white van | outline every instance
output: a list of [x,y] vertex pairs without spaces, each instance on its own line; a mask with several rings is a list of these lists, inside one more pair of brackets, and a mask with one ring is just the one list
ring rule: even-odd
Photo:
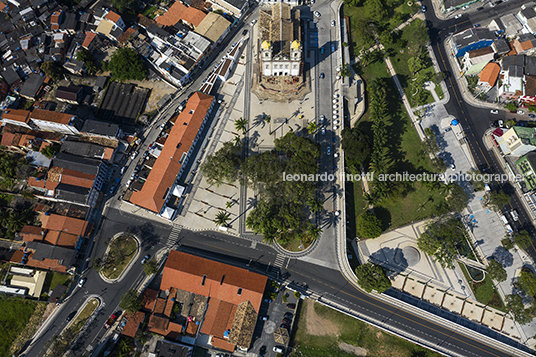
[[519,218],[516,210],[512,210],[510,213],[512,217],[512,218],[514,221],[518,221],[518,217]]
[[500,214],[499,216],[505,225],[509,224],[509,223],[506,217],[505,216]]
[[508,233],[513,233],[513,231],[510,225],[508,223],[506,226],[505,224],[505,229],[506,229]]

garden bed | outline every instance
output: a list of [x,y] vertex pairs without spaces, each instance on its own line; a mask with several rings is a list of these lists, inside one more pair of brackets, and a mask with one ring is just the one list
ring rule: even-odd
[[117,279],[135,256],[137,255],[138,245],[137,240],[128,235],[120,235],[111,242],[103,262],[101,272],[107,279]]

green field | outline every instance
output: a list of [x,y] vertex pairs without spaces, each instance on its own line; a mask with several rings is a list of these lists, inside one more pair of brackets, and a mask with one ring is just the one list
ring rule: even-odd
[[[350,357],[356,355],[338,348],[341,342],[353,346],[367,349],[367,356],[384,357],[411,357],[415,356],[428,357],[439,357],[440,355],[413,344],[405,340],[386,333],[379,329],[317,303],[311,304],[306,299],[300,306],[296,316],[297,321],[295,329],[291,337],[290,346],[295,347],[295,353],[291,353],[290,356],[314,357]],[[315,334],[309,334],[307,325],[313,321],[307,322],[308,308],[313,308],[317,317],[314,321],[315,326],[309,326],[310,329],[315,329]]]
[[503,302],[495,288],[492,280],[487,273],[485,277],[484,281],[475,283],[472,280],[464,264],[462,263],[458,263],[467,281],[468,281],[477,301],[481,303],[505,312],[508,312]]
[[7,357],[12,355],[15,351],[10,351],[10,347],[20,334],[25,330],[33,329],[35,322],[39,322],[41,318],[36,319],[32,319],[33,324],[29,327],[29,323],[33,314],[37,312],[40,318],[44,310],[45,304],[34,301],[16,298],[8,298],[0,297],[0,324],[0,356]]

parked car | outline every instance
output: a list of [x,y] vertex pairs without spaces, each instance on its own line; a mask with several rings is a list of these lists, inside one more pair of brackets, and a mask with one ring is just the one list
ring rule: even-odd
[[331,153],[331,149],[329,145],[327,148],[327,155],[330,155]]
[[482,26],[480,24],[476,24],[472,27],[476,28]]
[[67,317],[66,320],[67,322],[71,321],[74,317],[76,315],[77,311],[75,311],[71,312]]
[[427,9],[426,6],[422,5],[421,8],[423,13],[425,13]]
[[289,312],[286,312],[284,315],[285,319],[286,318],[292,319],[293,317],[293,313]]
[[283,347],[279,346],[274,346],[273,349],[274,352],[279,353],[283,353]]
[[460,14],[458,14],[454,16],[454,19],[458,19],[462,17],[464,15]]
[[296,304],[292,303],[290,303],[285,306],[290,309],[294,309],[296,308]]
[[484,7],[479,7],[475,10],[479,11],[484,9]]
[[280,327],[282,328],[286,328],[284,329],[290,330],[290,325],[288,324],[281,324]]
[[450,167],[454,172],[456,168],[455,164],[451,164]]
[[320,118],[320,122],[323,124],[325,120],[325,115],[321,115]]
[[321,134],[324,135],[325,135],[326,131],[325,127],[322,127],[321,130]]
[[122,167],[120,171],[120,174],[123,175],[126,169],[126,167]]
[[287,318],[284,318],[282,321],[283,324],[290,324],[291,320]]
[[496,128],[497,126],[496,122],[494,121],[489,121],[490,128]]
[[498,111],[499,110],[494,109],[490,110],[490,113],[493,114],[497,114],[500,112]]
[[332,44],[331,47],[331,52],[335,52],[335,44]]
[[267,348],[264,344],[259,350],[259,357],[265,357],[267,349]]
[[264,302],[269,303],[269,304],[273,302],[273,300],[268,298],[264,299]]
[[248,31],[246,28],[242,33],[242,37],[243,36],[247,35]]
[[505,127],[504,126],[504,124],[503,120],[498,120],[498,126],[501,128]]
[[325,74],[323,72],[321,73],[320,74],[319,78],[324,79],[325,78]]
[[526,113],[522,110],[517,110],[517,114],[518,114],[522,115]]
[[536,115],[534,114],[529,114],[527,115],[531,118],[536,118]]
[[259,315],[259,319],[263,321],[267,321],[268,320],[268,316],[264,315]]
[[83,279],[80,279],[77,285],[77,286],[81,288],[85,283],[87,279],[85,278],[81,278]]
[[331,26],[334,27],[336,26],[336,24],[335,20],[332,20],[331,22]]
[[258,20],[252,20],[251,22],[251,26],[254,26],[257,21]]
[[512,218],[514,221],[518,221],[518,217],[519,218],[516,210],[512,210],[510,213],[512,217]]
[[149,260],[150,256],[151,255],[145,255],[141,262],[141,264],[144,264]]
[[317,11],[315,11],[313,12],[314,16],[319,17],[321,17],[321,14]]
[[106,329],[109,329],[113,324],[117,317],[115,314],[112,314],[109,318],[104,325],[105,330]]

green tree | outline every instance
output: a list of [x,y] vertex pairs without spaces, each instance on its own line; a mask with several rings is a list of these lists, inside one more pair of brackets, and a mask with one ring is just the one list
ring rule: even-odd
[[92,74],[96,72],[97,68],[95,64],[95,60],[93,56],[90,51],[84,48],[79,49],[76,54],[76,60],[84,62],[85,65],[88,72],[88,73]]
[[112,79],[127,80],[141,80],[145,79],[147,75],[147,71],[142,57],[131,48],[129,47],[118,48],[113,54],[106,68],[112,72]]
[[486,270],[488,274],[489,274],[491,278],[500,282],[506,281],[507,277],[507,273],[501,264],[494,259],[491,259]]
[[423,66],[423,62],[421,58],[421,56],[417,55],[410,58],[409,58],[408,62],[408,66],[409,70],[413,73],[411,74],[414,75],[421,70]]
[[505,238],[501,240],[501,245],[502,245],[504,249],[508,250],[513,248],[514,246],[514,245],[511,239],[507,236]]
[[58,80],[62,78],[64,72],[62,68],[63,67],[58,66],[56,62],[52,61],[47,61],[43,63],[42,63],[40,67],[43,72],[47,75],[54,80]]
[[527,230],[523,230],[514,235],[514,241],[520,248],[524,250],[531,246],[532,242],[532,240]]
[[102,260],[100,258],[96,257],[93,261],[93,269],[98,272],[102,270]]
[[350,76],[350,72],[349,65],[348,63],[344,63],[341,68],[340,72],[340,76],[343,78],[346,78]]
[[520,273],[520,275],[518,279],[519,285],[524,292],[529,296],[533,298],[536,296],[536,277],[533,272],[528,269],[522,269]]
[[215,218],[214,222],[215,222],[217,226],[221,226],[223,227],[227,226],[227,223],[230,218],[230,213],[228,213],[224,211],[220,211],[216,214]]
[[230,183],[236,181],[238,177],[241,163],[241,157],[240,155],[241,151],[240,147],[236,146],[231,142],[226,142],[217,152],[207,157],[201,167],[201,171],[205,178],[210,185],[215,184],[219,186],[224,183]]
[[322,201],[317,198],[312,198],[308,200],[307,203],[313,213],[320,212],[323,208],[324,201]]
[[382,231],[382,224],[380,220],[373,213],[369,212],[365,212],[359,216],[356,223],[356,229],[359,236],[365,238],[375,238],[381,235]]
[[145,274],[149,276],[155,274],[158,270],[158,265],[157,261],[153,258],[154,259],[151,259],[145,263],[143,269]]
[[416,18],[411,23],[405,30],[408,41],[408,46],[410,50],[410,54],[414,56],[422,52],[426,44],[430,42],[427,28],[424,21],[420,19]]
[[522,298],[518,295],[506,295],[506,306],[517,322],[521,324],[526,324],[533,320],[532,319],[527,312],[524,307]]
[[466,239],[466,233],[462,224],[459,220],[452,218],[443,219],[429,224],[426,229],[419,237],[417,241],[418,248],[425,253],[429,255],[443,267],[452,268],[454,259],[457,254],[456,245],[462,242]]
[[506,120],[505,125],[508,129],[509,128],[513,127],[516,123],[515,120],[512,119],[507,121]]
[[48,158],[53,158],[56,153],[60,151],[61,147],[62,146],[58,144],[55,144],[47,146],[41,150],[41,153]]
[[381,22],[387,15],[387,10],[385,4],[380,0],[365,0],[363,9],[365,14],[365,17],[369,19],[377,22]]
[[132,314],[137,311],[142,307],[143,302],[142,298],[138,293],[137,291],[133,290],[129,290],[125,293],[124,293],[120,300],[120,302],[119,306],[128,313]]
[[380,42],[385,45],[391,45],[393,42],[393,38],[390,32],[391,31],[385,30],[381,33],[380,37]]
[[341,141],[342,147],[345,153],[345,160],[350,172],[354,174],[360,173],[360,166],[366,164],[370,158],[371,152],[371,138],[362,131],[357,128],[352,128],[346,127],[342,130],[341,137]]
[[467,172],[467,176],[470,177],[470,181],[475,191],[483,191],[485,188],[485,183],[488,183],[483,180],[484,177],[479,170],[476,170],[472,169]]
[[485,193],[484,197],[484,201],[486,205],[490,205],[492,206],[494,210],[499,211],[506,205],[510,202],[510,198],[505,192],[501,190],[499,191],[489,191]]
[[467,205],[468,200],[469,196],[464,190],[457,182],[452,183],[453,187],[452,190],[447,198],[448,205],[451,211],[460,212],[464,210]]
[[235,120],[235,129],[238,131],[242,131],[243,134],[245,134],[247,125],[248,124],[248,120],[241,117],[239,119]]
[[318,129],[317,125],[315,121],[312,121],[308,123],[307,128],[309,134],[313,134]]
[[382,293],[391,287],[391,282],[386,273],[383,267],[371,263],[367,263],[359,266],[355,269],[355,273],[358,280],[359,286],[369,293],[373,290],[377,291],[378,293]]
[[111,2],[113,7],[114,7],[122,14],[127,13],[127,12],[131,13],[135,11],[138,5],[138,0],[112,0]]
[[515,103],[511,102],[509,103],[508,103],[503,107],[506,109],[513,112],[516,111],[517,111],[517,107]]

